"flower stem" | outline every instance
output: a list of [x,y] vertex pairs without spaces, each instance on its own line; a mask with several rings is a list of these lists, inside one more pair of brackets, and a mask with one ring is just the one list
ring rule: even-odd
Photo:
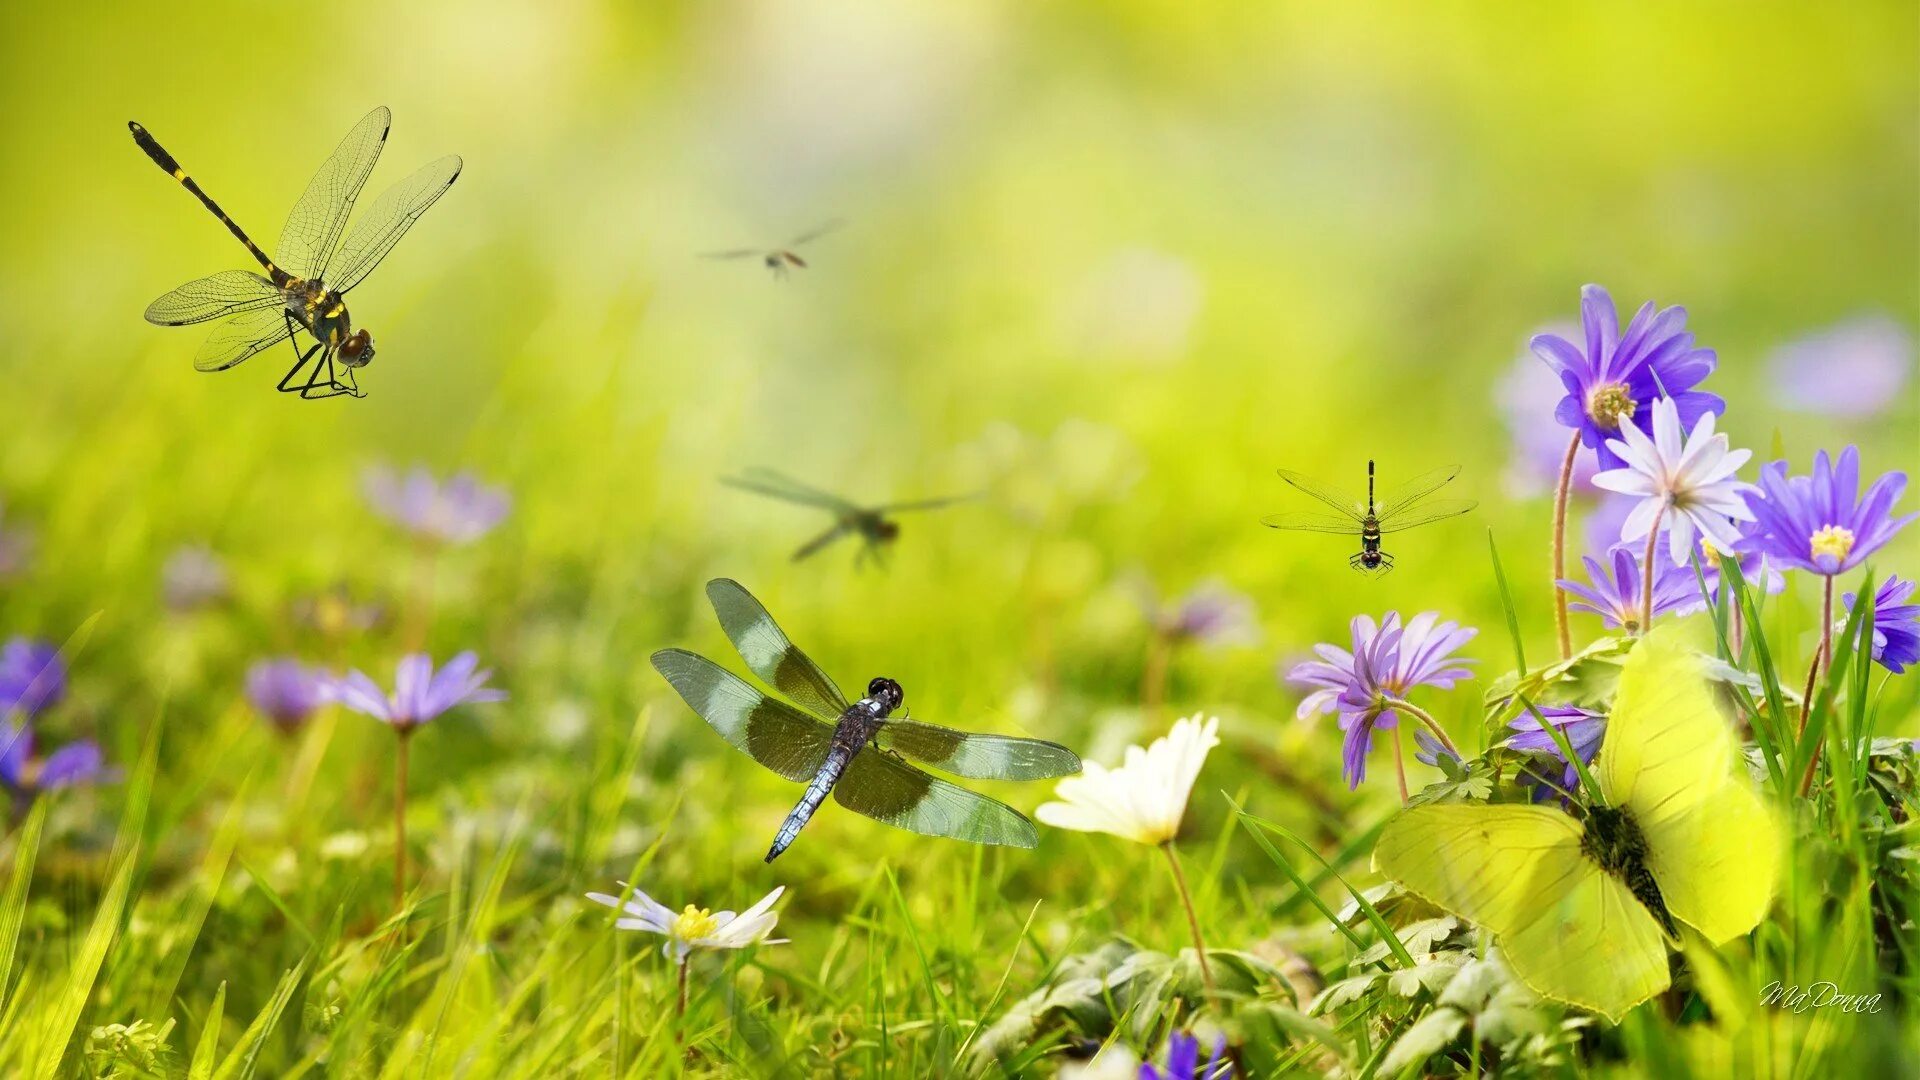
[[407,844],[406,837],[406,814],[408,791],[409,751],[411,727],[398,725],[395,729],[397,736],[395,807],[394,899],[396,912],[404,906],[406,887]]
[[1452,740],[1431,714],[1402,698],[1386,698],[1385,703],[1388,708],[1397,711],[1403,710],[1417,719],[1435,735],[1451,754],[1457,757],[1462,756]]
[[1567,509],[1574,469],[1581,443],[1580,431],[1576,430],[1571,437],[1560,469],[1555,497],[1552,536],[1552,584],[1555,600],[1555,620],[1561,659],[1569,659],[1572,653],[1567,594],[1558,583],[1565,578],[1565,538]]
[[1403,732],[1397,724],[1393,733],[1393,743],[1399,790],[1402,800],[1403,806],[1409,802],[1409,793],[1404,758],[1403,741]]
[[1819,652],[1819,666],[1823,669],[1830,668],[1832,663],[1834,612],[1834,576],[1824,576],[1822,619],[1822,634]]
[[1166,855],[1185,910],[1203,979],[1209,991],[1216,989],[1207,956],[1207,951],[1187,883],[1172,842],[1168,840],[1159,845]]
[[679,958],[677,982],[677,1016],[683,1019],[687,1010],[689,995],[688,985],[690,953]]
[[[1824,576],[1821,640],[1810,667],[1803,698],[1799,735],[1803,736],[1814,704],[1815,690],[1823,671],[1830,670],[1832,660],[1834,576]],[[1799,785],[1799,796],[1806,797],[1809,793],[1816,774],[1825,735],[1813,749]]]
[[1639,633],[1643,636],[1650,632],[1653,613],[1654,560],[1660,535],[1660,529],[1667,507],[1663,502],[1651,524],[1643,559],[1642,570],[1641,624]]
[[1142,687],[1142,702],[1143,712],[1149,722],[1157,722],[1161,705],[1164,700],[1172,649],[1172,643],[1167,634],[1156,628],[1151,632],[1144,664]]

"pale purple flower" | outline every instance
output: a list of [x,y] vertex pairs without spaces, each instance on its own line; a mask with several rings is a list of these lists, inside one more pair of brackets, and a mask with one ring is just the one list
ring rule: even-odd
[[506,699],[505,691],[485,686],[492,671],[477,668],[477,658],[472,651],[461,652],[435,673],[430,656],[420,653],[410,654],[398,662],[393,694],[385,694],[371,678],[356,670],[332,682],[329,691],[334,700],[350,709],[379,719],[403,731],[417,727],[462,704],[494,702]]
[[280,730],[289,731],[302,724],[329,699],[331,682],[326,673],[295,660],[282,658],[255,662],[248,670],[246,678],[246,695],[253,708]]
[[[1569,605],[1570,609],[1598,614],[1608,628],[1640,632],[1643,579],[1640,559],[1630,545],[1616,543],[1602,561],[1591,556],[1583,558],[1589,582],[1561,579],[1556,583],[1577,599]],[[1656,550],[1654,561],[1653,615],[1671,612],[1688,615],[1705,607],[1698,581],[1691,566],[1676,566],[1664,548]],[[1713,583],[1716,575],[1709,573],[1708,582]]]
[[1325,643],[1314,647],[1321,660],[1299,664],[1288,678],[1297,685],[1311,690],[1297,710],[1302,719],[1313,712],[1338,712],[1343,732],[1343,772],[1352,789],[1362,781],[1373,728],[1392,728],[1398,721],[1391,703],[1420,685],[1446,689],[1471,676],[1471,670],[1460,665],[1474,662],[1451,655],[1477,634],[1476,629],[1460,627],[1456,622],[1439,622],[1437,612],[1421,612],[1402,626],[1398,611],[1389,611],[1377,626],[1369,616],[1355,616],[1350,625],[1352,652]]
[[163,564],[161,575],[163,600],[168,608],[177,611],[186,611],[215,605],[226,600],[230,594],[231,582],[226,565],[211,549],[197,544],[176,549]]
[[1653,401],[1651,438],[1631,424],[1622,429],[1623,438],[1608,443],[1626,466],[1597,474],[1594,483],[1601,488],[1637,496],[1641,499],[1621,528],[1621,542],[1642,541],[1658,523],[1668,531],[1670,557],[1675,564],[1690,565],[1696,531],[1723,549],[1732,550],[1742,539],[1733,522],[1754,520],[1743,496],[1756,489],[1734,477],[1751,456],[1750,450],[1729,450],[1727,437],[1714,431],[1715,415],[1702,413],[1690,434],[1683,429],[1677,408],[1670,398]]
[[1881,413],[1900,401],[1912,366],[1914,348],[1912,338],[1898,321],[1884,314],[1857,315],[1776,349],[1768,359],[1775,404],[1787,409],[1846,418],[1861,418]]
[[1456,763],[1461,763],[1463,759],[1455,750],[1449,748],[1423,726],[1414,731],[1415,752],[1414,757],[1419,761],[1430,766],[1438,767],[1442,758],[1449,759]]
[[[1552,492],[1556,487],[1569,440],[1569,431],[1554,420],[1554,408],[1566,392],[1557,374],[1531,355],[1520,355],[1498,384],[1495,392],[1511,439],[1511,454],[1505,476],[1508,493],[1521,498]],[[1591,477],[1599,470],[1595,455],[1582,453],[1575,456],[1572,484],[1573,490],[1591,490]],[[1570,336],[1576,332],[1562,325],[1543,328],[1541,332]]]
[[1691,389],[1714,371],[1717,361],[1714,351],[1693,347],[1693,335],[1684,332],[1686,310],[1674,306],[1656,312],[1650,300],[1635,314],[1624,334],[1619,331],[1615,306],[1608,292],[1596,284],[1582,287],[1583,344],[1550,332],[1534,336],[1531,350],[1559,376],[1565,392],[1554,415],[1561,427],[1580,430],[1583,445],[1596,451],[1600,465],[1610,469],[1622,466],[1617,449],[1608,444],[1630,430],[1651,431],[1649,405],[1657,398],[1672,398],[1685,425],[1691,427],[1703,415],[1724,412],[1724,402],[1717,396]]
[[21,713],[30,718],[57,703],[65,696],[67,684],[66,670],[57,650],[49,643],[16,636],[0,648],[0,715]]
[[64,745],[39,761],[33,758],[34,737],[29,727],[0,719],[0,786],[18,793],[46,791],[110,779],[112,774],[105,766],[103,752],[93,740],[80,740]]
[[1199,1059],[1200,1042],[1197,1036],[1176,1031],[1169,1035],[1165,1068],[1157,1067],[1150,1063],[1140,1063],[1137,1080],[1223,1080],[1233,1075],[1231,1064],[1222,1061],[1225,1045],[1225,1036],[1216,1037],[1209,1060],[1203,1065]]
[[504,488],[486,486],[470,472],[457,472],[442,483],[423,467],[416,467],[402,475],[387,467],[375,467],[367,471],[364,481],[365,496],[376,511],[418,536],[449,543],[468,543],[486,534],[503,521],[510,508],[510,498]]
[[[1907,603],[1917,586],[1914,581],[1903,581],[1896,575],[1890,575],[1875,591],[1872,610],[1873,632],[1872,659],[1894,674],[1903,673],[1907,667],[1920,660],[1920,605]],[[1850,613],[1856,602],[1856,593],[1843,593],[1844,612]]]
[[1258,643],[1259,633],[1256,608],[1251,598],[1232,589],[1219,579],[1210,579],[1197,585],[1167,608],[1149,607],[1149,614],[1159,632],[1179,641],[1191,641],[1206,645],[1247,645]]
[[1773,462],[1761,469],[1759,487],[1744,494],[1756,526],[1749,529],[1742,550],[1762,552],[1782,566],[1830,577],[1855,569],[1917,515],[1891,518],[1892,507],[1903,492],[1906,479],[1904,472],[1889,472],[1877,478],[1859,501],[1859,463],[1857,447],[1849,445],[1834,464],[1824,449],[1816,454],[1811,476],[1788,477],[1786,461]]
[[[1591,764],[1602,745],[1607,723],[1605,714],[1569,705],[1536,706],[1541,717],[1564,735],[1582,763]],[[1570,793],[1579,789],[1578,771],[1561,750],[1558,743],[1531,711],[1524,711],[1508,725],[1513,731],[1504,744],[1510,748],[1547,754],[1565,766],[1559,787]],[[1557,795],[1550,786],[1534,778],[1536,801]]]

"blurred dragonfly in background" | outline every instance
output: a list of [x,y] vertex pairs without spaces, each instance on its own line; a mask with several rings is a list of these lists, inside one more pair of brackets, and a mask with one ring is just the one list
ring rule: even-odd
[[856,535],[863,543],[855,562],[870,558],[884,567],[885,548],[897,539],[901,526],[891,518],[894,514],[935,509],[977,498],[975,494],[915,500],[866,507],[810,486],[772,469],[755,466],[734,477],[723,477],[722,482],[730,486],[790,503],[818,508],[833,515],[835,523],[794,551],[792,561],[801,561],[845,536]]
[[774,248],[741,248],[702,253],[705,258],[729,260],[753,257],[760,259],[776,278],[784,279],[792,269],[806,269],[809,264],[793,250],[837,230],[845,224],[844,219],[834,219],[796,237],[783,246]]

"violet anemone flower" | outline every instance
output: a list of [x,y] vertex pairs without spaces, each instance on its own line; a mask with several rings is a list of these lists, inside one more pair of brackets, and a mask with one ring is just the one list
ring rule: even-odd
[[110,778],[110,772],[105,766],[103,753],[97,743],[85,739],[66,744],[38,761],[33,756],[34,737],[30,728],[0,719],[0,786],[19,794],[50,790],[96,782]]
[[1169,1035],[1165,1068],[1157,1067],[1149,1063],[1141,1063],[1137,1080],[1223,1080],[1233,1074],[1231,1065],[1222,1061],[1225,1045],[1225,1036],[1216,1037],[1210,1057],[1203,1065],[1199,1057],[1200,1042],[1197,1036],[1176,1031]]
[[[1567,451],[1568,434],[1554,419],[1555,404],[1565,395],[1565,389],[1556,373],[1531,355],[1520,355],[1496,386],[1496,394],[1510,438],[1511,452],[1506,472],[1506,490],[1515,497],[1528,497],[1553,492]],[[1591,478],[1599,469],[1594,455],[1577,455],[1570,484],[1575,491],[1592,490]],[[1577,333],[1569,327],[1558,325],[1542,328],[1540,333],[1566,337]]]
[[331,681],[326,673],[295,660],[282,658],[255,662],[248,670],[246,678],[246,695],[253,708],[281,731],[290,731],[300,726],[322,705],[330,699]]
[[[1920,660],[1920,606],[1908,603],[1917,583],[1891,575],[1877,587],[1873,601],[1873,641],[1871,653],[1872,660],[1895,674],[1903,673],[1908,666]],[[1849,592],[1843,595],[1844,610],[1850,612],[1856,601],[1856,594]]]
[[329,692],[339,704],[380,720],[403,732],[424,724],[461,704],[495,702],[506,699],[506,691],[485,686],[492,671],[477,668],[477,657],[472,651],[460,652],[436,673],[430,656],[420,653],[407,655],[397,664],[393,694],[385,694],[373,680],[357,670],[331,682]]
[[1897,471],[1881,475],[1859,498],[1859,457],[1857,447],[1848,445],[1835,463],[1824,450],[1816,453],[1811,475],[1788,477],[1786,461],[1773,462],[1761,469],[1758,489],[1743,494],[1756,523],[1748,530],[1741,550],[1765,553],[1782,566],[1832,578],[1860,565],[1917,515],[1892,518],[1891,509],[1903,492],[1907,476]]
[[1475,662],[1451,655],[1478,633],[1451,621],[1439,623],[1437,612],[1421,612],[1402,626],[1398,611],[1389,611],[1378,625],[1369,616],[1355,616],[1350,625],[1352,653],[1327,644],[1315,647],[1322,659],[1297,666],[1288,678],[1297,685],[1312,689],[1298,710],[1303,717],[1314,711],[1338,712],[1343,732],[1343,774],[1353,789],[1363,780],[1373,728],[1394,728],[1406,694],[1419,685],[1447,689],[1472,675],[1465,665]]
[[1753,515],[1741,499],[1755,489],[1734,475],[1751,458],[1751,451],[1730,449],[1726,434],[1714,432],[1715,415],[1703,414],[1688,432],[1683,426],[1676,404],[1662,397],[1652,402],[1651,437],[1630,425],[1623,429],[1623,439],[1609,440],[1609,446],[1623,460],[1623,467],[1599,473],[1593,481],[1597,487],[1638,497],[1639,502],[1622,525],[1620,541],[1636,541],[1663,527],[1668,535],[1671,561],[1684,566],[1690,561],[1696,530],[1723,548],[1735,548],[1742,538],[1732,522],[1751,520]]
[[1913,339],[1899,322],[1884,314],[1858,315],[1779,347],[1768,359],[1775,404],[1787,409],[1845,418],[1862,418],[1883,412],[1901,400],[1913,362]]
[[[1636,633],[1646,629],[1641,626],[1642,568],[1630,545],[1616,544],[1609,551],[1605,562],[1588,555],[1583,560],[1590,584],[1563,579],[1556,583],[1577,599],[1569,609],[1598,614],[1606,627]],[[1663,546],[1654,556],[1653,615],[1671,612],[1686,614],[1700,610],[1705,604],[1692,568],[1674,565]]]
[[[1535,707],[1546,722],[1563,734],[1582,763],[1591,765],[1602,744],[1607,723],[1605,714],[1569,705],[1546,705]],[[1558,742],[1531,711],[1524,711],[1508,724],[1513,732],[1504,743],[1508,748],[1547,754],[1565,767],[1558,784],[1563,792],[1572,793],[1579,789],[1578,770],[1562,751]],[[1534,801],[1541,801],[1561,795],[1539,777],[1523,778],[1534,790]]]
[[1207,645],[1250,645],[1259,642],[1259,628],[1255,605],[1250,597],[1231,588],[1219,579],[1209,579],[1200,583],[1168,607],[1149,611],[1157,630],[1172,640]]
[[66,669],[56,648],[47,642],[16,636],[0,648],[0,716],[17,712],[30,718],[57,703],[65,696],[67,683]]
[[1583,345],[1551,332],[1537,335],[1530,342],[1533,352],[1558,374],[1565,392],[1554,413],[1561,426],[1579,431],[1582,444],[1596,452],[1602,468],[1620,468],[1624,463],[1607,441],[1621,438],[1624,426],[1651,432],[1651,402],[1660,397],[1673,398],[1683,425],[1691,429],[1702,415],[1723,413],[1726,404],[1719,396],[1691,389],[1713,372],[1718,359],[1712,350],[1695,348],[1693,335],[1685,332],[1686,310],[1674,306],[1657,311],[1650,300],[1634,315],[1623,335],[1619,329],[1614,301],[1598,284],[1582,288]]
[[418,537],[449,543],[467,543],[486,535],[506,517],[512,503],[505,489],[484,485],[471,472],[458,472],[442,483],[423,467],[415,467],[402,476],[389,468],[377,467],[367,471],[364,481],[365,496],[376,511]]

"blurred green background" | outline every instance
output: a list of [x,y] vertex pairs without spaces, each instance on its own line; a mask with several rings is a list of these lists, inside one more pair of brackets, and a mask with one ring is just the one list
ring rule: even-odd
[[[399,608],[418,569],[410,544],[363,506],[359,474],[375,462],[473,469],[516,500],[500,531],[439,561],[429,642],[437,655],[476,648],[514,698],[442,720],[416,750],[426,837],[436,805],[532,797],[535,823],[563,827],[581,770],[610,760],[643,705],[656,704],[630,818],[647,842],[678,815],[666,879],[843,875],[848,844],[876,859],[919,850],[914,837],[827,813],[772,873],[757,861],[794,792],[726,749],[646,668],[650,650],[680,644],[724,657],[698,585],[715,574],[742,579],[843,683],[898,677],[917,718],[1068,740],[1102,759],[1154,728],[1132,709],[1146,633],[1129,584],[1139,573],[1168,595],[1217,575],[1258,603],[1262,642],[1178,657],[1167,712],[1217,711],[1238,744],[1276,748],[1319,785],[1338,788],[1337,739],[1296,725],[1274,667],[1365,612],[1437,610],[1483,629],[1472,650],[1489,676],[1511,664],[1485,544],[1497,534],[1533,656],[1549,652],[1546,492],[1517,493],[1499,389],[1535,328],[1577,318],[1580,285],[1605,283],[1626,313],[1647,299],[1686,306],[1699,341],[1718,350],[1726,432],[1764,460],[1777,443],[1802,472],[1814,448],[1860,443],[1867,473],[1920,467],[1912,384],[1871,420],[1798,415],[1775,400],[1767,357],[1783,343],[1865,311],[1920,322],[1920,28],[1911,5],[1205,5],[1162,3],[467,3],[9,5],[0,11],[0,433],[0,520],[37,534],[30,564],[0,592],[0,632],[62,639],[95,610],[106,614],[74,672],[74,701],[49,727],[100,736],[124,763],[159,709],[170,715],[165,769],[233,754],[236,775],[272,759],[271,738],[234,720],[243,665],[274,650],[388,672],[403,645],[391,630],[319,644],[286,613],[335,582]],[[244,251],[130,143],[136,118],[268,249],[311,172],[357,118],[381,103],[396,119],[370,194],[444,152],[465,156],[463,177],[351,300],[380,346],[360,401],[303,402],[272,392],[288,361],[277,352],[216,376],[191,369],[203,332],[145,325],[143,305],[180,281],[246,264]],[[1347,541],[1261,529],[1260,515],[1307,507],[1272,474],[1281,465],[1357,486],[1371,456],[1384,481],[1456,462],[1476,514],[1394,538],[1401,569],[1375,582],[1347,571]],[[757,463],[872,501],[983,489],[983,501],[908,521],[888,572],[856,569],[846,546],[796,566],[786,556],[824,522],[715,483]],[[314,789],[314,821],[349,822],[386,786],[375,724],[343,716],[327,754],[344,782]],[[207,544],[232,567],[237,597],[226,611],[169,615],[159,601],[159,565],[184,544]],[[772,245],[834,217],[848,224],[805,250],[813,267],[778,283],[756,263],[700,259],[712,248]],[[1433,699],[1436,712],[1469,733],[1477,689]],[[1877,565],[1920,571],[1920,530],[1909,530]],[[1809,632],[1816,597],[1804,588],[1778,610]],[[549,885],[574,894],[613,873],[597,864]],[[1200,820],[1224,816],[1203,777]],[[1029,810],[1042,790],[999,790]]]

